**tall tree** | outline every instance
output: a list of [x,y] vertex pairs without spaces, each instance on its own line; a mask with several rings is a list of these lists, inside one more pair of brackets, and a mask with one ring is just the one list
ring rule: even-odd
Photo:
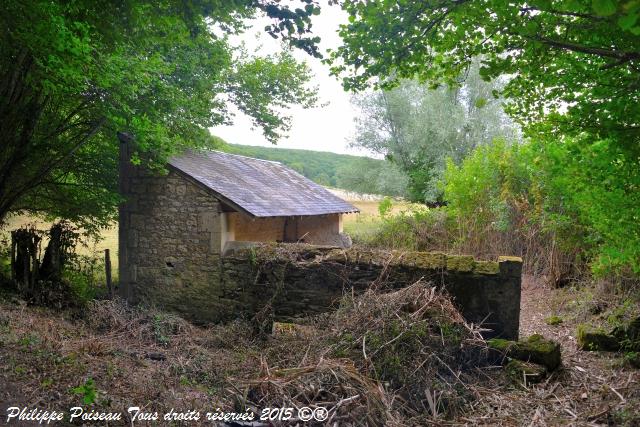
[[229,101],[248,114],[270,140],[275,141],[289,125],[281,109],[295,102],[307,106],[315,102],[314,91],[306,87],[310,77],[308,67],[294,60],[288,53],[258,58],[249,57],[229,45],[226,35],[242,31],[244,20],[259,12],[273,18],[273,24],[265,29],[275,37],[282,37],[313,55],[318,55],[315,39],[309,36],[310,17],[320,11],[312,0],[301,0],[301,8],[292,10],[271,0],[192,1],[188,2],[137,0],[96,2],[87,0],[57,1],[29,1],[7,0],[0,10],[0,136],[0,221],[11,211],[41,212],[97,225],[105,224],[113,217],[118,199],[116,191],[117,130],[134,134],[142,157],[158,164],[182,147],[207,145],[210,141],[206,129],[232,119],[226,107]]
[[361,116],[357,119],[355,145],[382,155],[398,165],[409,176],[408,195],[414,201],[436,201],[442,193],[437,184],[444,172],[446,159],[450,158],[457,164],[477,146],[489,142],[498,137],[513,139],[517,134],[517,129],[504,113],[500,101],[492,96],[492,91],[499,88],[499,84],[492,84],[479,80],[476,65],[465,78],[464,84],[453,87],[445,86],[435,89],[429,87],[414,80],[402,80],[396,88],[358,95],[354,97],[354,102],[360,109]]
[[[405,78],[417,78],[432,84],[455,83],[476,57],[482,57],[481,75],[488,80],[503,76],[511,77],[500,92],[508,101],[508,113],[522,123],[525,135],[531,136],[536,152],[530,162],[544,167],[540,174],[544,209],[552,208],[548,218],[562,226],[575,223],[595,250],[600,267],[610,267],[626,275],[630,268],[637,277],[640,248],[640,228],[638,202],[640,181],[640,0],[480,0],[372,1],[346,0],[341,5],[349,15],[349,22],[339,31],[345,43],[331,54],[334,73],[344,76],[344,87],[357,90],[370,86],[392,88]],[[470,182],[477,182],[475,175],[468,175]]]
[[510,113],[525,123],[540,125],[527,127],[532,131],[559,132],[576,134],[587,131],[596,135],[616,136],[621,144],[636,145],[640,134],[640,2],[636,0],[524,0],[507,2],[500,0],[483,0],[375,1],[345,0],[342,5],[349,15],[349,23],[342,26],[340,33],[345,44],[332,53],[333,69],[336,74],[343,74],[345,88],[360,89],[367,86],[392,87],[402,79],[418,76],[421,80],[438,83],[455,82],[476,56],[483,56],[481,73],[487,80],[502,75],[514,76],[501,92],[510,99]]

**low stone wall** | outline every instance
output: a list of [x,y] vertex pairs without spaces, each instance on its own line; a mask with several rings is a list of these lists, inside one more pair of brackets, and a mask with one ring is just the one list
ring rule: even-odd
[[[441,253],[373,251],[358,248],[342,249],[296,244],[262,244],[254,247],[241,247],[229,250],[222,256],[213,257],[206,267],[189,261],[189,257],[130,284],[129,299],[157,305],[165,309],[178,312],[190,320],[203,323],[229,320],[241,316],[251,317],[267,305],[271,304],[274,320],[287,321],[310,314],[324,312],[336,307],[345,292],[361,292],[373,285],[383,290],[392,290],[409,285],[420,279],[430,281],[450,294],[467,320],[488,327],[487,337],[518,338],[520,304],[521,262],[519,258],[502,257],[498,262],[476,261],[471,256],[452,256]],[[148,271],[140,268],[138,274]]]
[[371,286],[377,286],[384,290],[401,288],[421,279],[430,281],[450,294],[467,320],[492,330],[485,333],[487,337],[518,338],[521,282],[521,258],[502,257],[497,261],[477,261],[469,256],[454,256],[441,253],[372,251],[357,248],[343,249],[315,247],[304,245],[263,245],[258,247],[238,249],[223,257],[221,263],[221,282],[222,296],[228,301],[235,301],[234,312],[254,313],[271,302],[276,320],[289,320],[306,314],[324,312],[337,305],[344,292],[354,290],[359,293]]

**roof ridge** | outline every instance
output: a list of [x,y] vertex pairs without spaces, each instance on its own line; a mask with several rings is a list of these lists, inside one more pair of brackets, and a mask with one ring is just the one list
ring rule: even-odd
[[255,160],[259,161],[272,163],[280,165],[282,165],[282,163],[278,161],[269,160],[252,157],[238,154],[225,152],[220,150],[204,150],[207,151],[214,152],[222,154],[227,155]]

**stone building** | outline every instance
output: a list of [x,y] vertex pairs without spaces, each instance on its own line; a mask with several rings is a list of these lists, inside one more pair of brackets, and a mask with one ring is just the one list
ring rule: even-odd
[[125,297],[137,300],[159,286],[164,289],[161,300],[175,296],[188,297],[192,290],[197,293],[196,298],[224,298],[220,283],[220,258],[228,251],[253,245],[257,242],[295,242],[346,248],[352,243],[342,230],[342,214],[358,212],[357,208],[280,163],[213,151],[188,151],[170,160],[167,166],[168,174],[153,173],[130,163],[131,142],[121,133],[120,190],[126,201],[119,208],[119,271],[120,287]]
[[[396,289],[423,280],[445,289],[453,298],[468,321],[483,325],[487,337],[499,336],[511,339],[518,338],[522,259],[504,256],[496,261],[478,261],[469,256],[418,252],[379,251],[353,247],[342,231],[342,214],[358,211],[355,207],[279,163],[211,151],[186,153],[170,160],[167,174],[153,173],[130,162],[130,140],[121,134],[120,190],[126,201],[120,205],[119,238],[119,289],[122,296],[132,302],[142,301],[176,312],[195,322],[213,322],[268,312],[275,320],[289,320],[312,313],[327,311],[337,306],[344,293],[363,292],[374,282],[379,289]],[[291,245],[286,242],[305,243]]]

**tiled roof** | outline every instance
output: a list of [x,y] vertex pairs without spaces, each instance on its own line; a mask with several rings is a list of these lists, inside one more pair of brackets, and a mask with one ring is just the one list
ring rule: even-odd
[[320,215],[324,214],[358,212],[357,208],[333,194],[326,189],[278,162],[268,161],[215,151],[189,151],[168,161],[173,168],[210,190],[233,207],[239,208],[254,217],[295,216]]

